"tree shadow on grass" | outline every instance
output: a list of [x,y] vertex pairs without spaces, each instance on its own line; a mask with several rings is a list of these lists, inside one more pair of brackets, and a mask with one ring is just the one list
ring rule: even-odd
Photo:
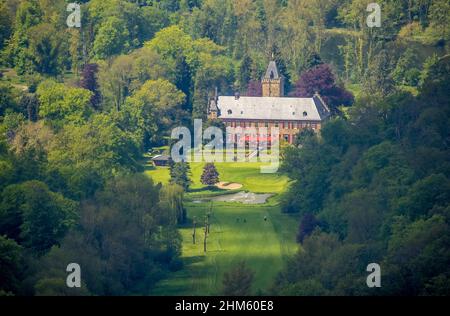
[[185,266],[186,269],[186,266],[191,265],[197,263],[198,263],[205,260],[205,257],[203,256],[193,256],[189,257],[184,257],[183,259],[183,263]]

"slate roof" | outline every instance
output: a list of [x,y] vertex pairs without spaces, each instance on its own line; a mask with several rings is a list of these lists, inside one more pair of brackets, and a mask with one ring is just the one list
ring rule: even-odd
[[219,96],[217,106],[220,111],[219,119],[237,119],[260,120],[278,120],[311,121],[321,121],[330,116],[330,111],[325,103],[318,94],[310,98],[273,97],[242,97],[236,98],[233,96]]
[[152,160],[155,161],[167,161],[171,158],[169,156],[165,155],[157,155],[153,157]]
[[270,62],[267,69],[265,74],[263,78],[264,79],[279,79],[280,77],[278,73],[278,68],[277,70],[276,62],[274,61],[270,61]]
[[212,111],[217,112],[219,110],[216,103],[216,98],[211,98],[210,101],[209,105],[209,109],[210,113]]

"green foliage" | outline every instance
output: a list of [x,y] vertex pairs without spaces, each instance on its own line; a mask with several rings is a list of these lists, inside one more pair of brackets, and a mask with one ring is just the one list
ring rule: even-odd
[[[183,202],[183,191],[204,187],[200,180],[204,164],[175,164],[171,168],[172,185],[155,186],[137,175],[142,152],[155,144],[162,145],[175,122],[189,126],[192,118],[205,118],[208,99],[216,86],[224,96],[259,80],[272,53],[286,81],[296,82],[305,71],[322,63],[332,64],[338,86],[352,82],[362,86],[355,108],[345,110],[346,119],[334,119],[322,127],[320,136],[307,130],[298,135],[296,146],[283,149],[284,168],[294,182],[282,200],[282,210],[309,217],[299,231],[306,250],[292,261],[275,287],[280,294],[374,294],[359,286],[365,282],[360,274],[369,260],[383,263],[388,277],[381,293],[448,295],[448,239],[448,206],[449,174],[448,149],[448,46],[448,1],[381,1],[383,28],[366,28],[366,0],[326,1],[296,1],[172,0],[154,1],[94,0],[82,2],[82,29],[66,29],[67,1],[9,0],[0,3],[0,61],[2,68],[0,88],[0,227],[0,248],[0,294],[75,295],[146,294],[167,271],[179,268],[180,241],[175,225],[185,223],[187,214]],[[253,165],[216,163],[221,178],[242,183],[244,189],[262,192],[282,192],[287,185],[287,176],[255,174]],[[245,257],[258,276],[254,284],[268,284],[273,274],[262,273],[261,262],[282,266],[280,245],[275,242],[269,259]],[[81,64],[99,64],[98,83],[90,86],[96,100],[95,114],[91,107],[92,92],[79,88]],[[86,280],[81,291],[64,287],[66,262],[81,262]],[[268,234],[275,240],[281,230],[285,241],[294,244],[293,235],[281,228],[293,222],[289,215],[272,213],[274,219],[289,218]],[[232,207],[220,213],[230,227],[235,222]],[[247,217],[262,215],[266,208],[248,210]],[[259,226],[255,223],[252,235],[267,238]],[[416,41],[424,44],[413,51],[403,49]],[[22,271],[24,258],[37,268]],[[234,230],[230,240],[234,240],[246,232]],[[418,91],[417,98],[401,91],[407,89]],[[395,50],[405,53],[394,63]],[[422,63],[429,51],[438,53]],[[80,218],[74,211],[80,201]],[[160,169],[148,171],[164,174]],[[189,168],[194,176],[191,184]]]
[[0,236],[0,285],[0,292],[13,294],[20,289],[20,283],[24,275],[23,248],[15,242],[15,241],[4,236]]
[[[26,247],[31,249],[40,255],[59,242],[70,227],[74,225],[76,218],[76,212],[77,206],[74,201],[64,198],[61,194],[52,192],[48,188],[44,183],[37,181],[31,181],[18,185],[14,185],[6,187],[2,193],[1,224],[2,234],[7,233],[9,237],[14,238]],[[17,228],[21,230],[17,236]]]
[[242,261],[235,266],[228,272],[224,273],[223,284],[223,295],[232,296],[244,296],[251,295],[251,288],[254,276],[253,271],[247,267],[244,261]]
[[[402,55],[397,62],[396,66],[392,74],[393,79],[399,84],[406,84],[415,86],[418,82],[417,83],[418,78],[416,72],[419,70],[413,67],[417,64],[416,57],[414,51],[408,48]],[[413,69],[415,69],[415,73],[411,73]]]
[[53,122],[56,126],[60,127],[65,124],[70,123],[83,123],[88,117],[91,111],[90,104],[90,100],[92,93],[88,90],[80,88],[68,88],[63,84],[52,81],[44,81],[38,86],[37,93],[38,99],[40,103],[39,110],[39,115],[43,118]]
[[186,191],[189,187],[192,181],[190,179],[190,175],[191,173],[189,164],[185,162],[178,162],[174,163],[171,163],[170,168],[170,183],[172,183],[176,184],[180,186]]
[[104,114],[93,115],[90,121],[82,125],[77,125],[73,123],[64,126],[56,138],[52,148],[48,155],[49,169],[58,174],[64,179],[67,184],[70,195],[78,198],[90,196],[98,189],[101,188],[105,180],[110,178],[116,174],[125,171],[136,170],[136,162],[139,152],[139,146],[130,136],[120,129],[117,125],[111,118]]
[[0,116],[4,115],[7,109],[13,110],[13,111],[17,109],[17,101],[14,94],[13,87],[9,85],[4,83],[0,83]]
[[142,85],[140,89],[135,92],[130,98],[128,98],[123,110],[124,113],[118,114],[122,117],[126,116],[133,120],[133,125],[128,125],[122,124],[122,127],[130,130],[134,130],[140,135],[142,135],[142,144],[147,148],[150,143],[156,143],[161,140],[162,136],[160,131],[169,129],[174,123],[175,119],[180,117],[182,113],[181,105],[185,102],[185,94],[178,90],[173,84],[166,80],[159,79],[157,80],[149,80]]
[[[275,285],[277,293],[287,295],[446,295],[449,289],[446,283],[449,273],[449,183],[450,167],[446,142],[449,132],[444,122],[448,122],[449,113],[448,92],[444,93],[448,78],[448,59],[441,59],[435,63],[429,76],[423,84],[421,92],[416,98],[404,93],[395,93],[388,97],[380,98],[378,104],[358,104],[350,113],[348,120],[339,119],[330,121],[322,128],[321,137],[311,136],[305,137],[299,148],[292,148],[287,152],[283,167],[295,181],[286,195],[283,204],[286,211],[314,212],[319,224],[313,234],[303,239],[303,249],[290,261]],[[365,268],[369,262],[378,262],[382,268],[382,288],[370,290],[365,284]],[[300,227],[299,236],[306,236],[304,224]]]
[[163,209],[174,212],[173,218],[176,224],[182,224],[186,222],[187,216],[185,207],[183,205],[184,188],[176,183],[171,185],[167,185],[162,187],[160,193],[160,198],[161,204]]
[[[168,203],[159,204],[160,187],[155,185],[146,177],[142,175],[119,177],[107,183],[106,187],[100,191],[91,199],[84,202],[81,206],[79,227],[68,234],[62,243],[60,248],[53,248],[42,260],[41,265],[48,267],[39,271],[40,280],[36,285],[38,293],[44,294],[53,290],[44,286],[45,282],[58,276],[68,262],[77,262],[82,266],[83,280],[89,292],[96,295],[120,295],[138,293],[147,293],[168,268],[171,261],[179,255],[180,240],[173,217],[175,213],[175,209],[167,210]],[[59,291],[57,284],[54,284],[55,291]]]
[[211,186],[219,182],[219,174],[214,164],[212,163],[206,163],[203,169],[203,172],[201,176],[201,183],[208,186]]
[[28,52],[32,58],[34,69],[40,74],[55,76],[63,71],[64,64],[67,58],[64,53],[64,51],[67,47],[66,37],[61,33],[57,32],[55,33],[54,27],[50,24],[45,24],[41,23],[41,24],[34,26],[29,29],[29,45]]
[[127,39],[129,36],[125,21],[119,19],[113,16],[109,18],[102,23],[100,27],[94,43],[93,49],[95,54],[98,58],[103,59],[111,56],[116,55],[122,52],[127,52],[130,45],[127,41]]

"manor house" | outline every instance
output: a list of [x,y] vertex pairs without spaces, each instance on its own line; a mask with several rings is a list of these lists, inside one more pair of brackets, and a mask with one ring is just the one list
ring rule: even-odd
[[267,135],[259,135],[258,130],[259,127],[265,127],[269,130],[272,127],[278,127],[280,132],[280,137],[289,143],[293,143],[294,137],[301,129],[310,128],[317,131],[321,128],[322,122],[330,116],[330,110],[317,92],[313,97],[307,98],[284,97],[284,80],[283,76],[279,74],[276,63],[273,59],[269,64],[266,72],[262,79],[262,97],[253,97],[241,96],[237,94],[234,96],[219,96],[216,94],[210,101],[208,107],[208,117],[211,119],[220,119],[226,126],[237,127],[255,127],[258,134],[258,139],[267,139]]

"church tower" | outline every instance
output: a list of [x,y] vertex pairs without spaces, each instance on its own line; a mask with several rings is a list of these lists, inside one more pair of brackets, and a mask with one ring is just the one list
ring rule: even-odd
[[280,97],[284,96],[284,79],[278,72],[275,60],[271,60],[264,76],[262,79],[262,97]]

